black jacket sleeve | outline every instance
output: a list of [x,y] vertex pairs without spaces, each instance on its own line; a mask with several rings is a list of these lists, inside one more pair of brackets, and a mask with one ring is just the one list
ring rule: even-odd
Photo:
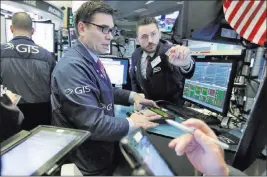
[[114,102],[116,104],[128,106],[129,104],[130,91],[118,88],[113,87],[115,88],[113,88]]

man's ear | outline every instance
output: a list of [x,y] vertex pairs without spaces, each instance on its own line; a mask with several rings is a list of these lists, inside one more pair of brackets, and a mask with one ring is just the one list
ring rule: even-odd
[[12,33],[14,33],[14,29],[12,25],[10,25],[10,29]]
[[84,23],[80,22],[77,24],[77,28],[78,30],[79,36],[83,36],[83,35],[85,31],[86,25]]

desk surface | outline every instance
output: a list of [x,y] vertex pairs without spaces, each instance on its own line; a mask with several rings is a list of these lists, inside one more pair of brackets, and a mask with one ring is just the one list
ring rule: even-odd
[[[174,127],[167,124],[160,124],[160,125],[154,128],[146,130],[149,132],[157,135],[164,136],[170,138],[176,138],[186,133]],[[119,117],[126,117],[126,113],[128,112],[132,112],[134,110],[133,106],[128,107],[128,106],[115,105],[115,115]],[[242,133],[240,131],[236,130],[229,130],[229,132],[228,133],[233,135],[239,138],[241,138]],[[183,121],[180,117],[173,113],[171,113],[175,116],[175,120],[178,122],[182,122]],[[232,146],[232,149],[236,149],[237,148],[237,144]]]
[[[200,175],[194,168],[189,161],[186,156],[177,156],[174,151],[168,148],[168,144],[171,140],[172,138],[176,138],[184,134],[184,132],[171,126],[167,124],[160,124],[158,127],[147,130],[148,132],[153,133],[149,135],[153,143],[161,153],[178,175],[185,176],[198,176]],[[133,111],[133,107],[132,106],[128,107],[127,106],[115,105],[115,115],[119,117],[126,117],[126,113],[129,112]],[[231,160],[233,157],[234,153],[229,151],[230,152],[226,151],[228,152],[225,152],[225,157],[226,161],[230,164]],[[242,136],[236,131],[232,130],[228,133],[230,133],[236,136]],[[176,121],[180,122],[184,121],[178,117],[180,116],[176,116]]]
[[[171,138],[175,138],[184,134],[184,132],[174,127],[167,124],[160,124],[160,125],[154,128],[146,130],[149,132],[164,136],[171,137]],[[134,106],[126,107],[128,106],[115,105],[115,115],[119,117],[125,117],[127,112],[132,112],[134,110],[133,107]],[[180,116],[175,115],[177,123],[178,122],[182,122],[183,120],[178,117]]]

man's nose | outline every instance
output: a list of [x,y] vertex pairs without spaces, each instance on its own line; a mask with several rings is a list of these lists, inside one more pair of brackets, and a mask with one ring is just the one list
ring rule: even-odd
[[112,40],[113,39],[113,35],[110,31],[106,36],[107,41],[108,40]]
[[152,43],[153,41],[151,36],[149,34],[148,39],[148,43]]

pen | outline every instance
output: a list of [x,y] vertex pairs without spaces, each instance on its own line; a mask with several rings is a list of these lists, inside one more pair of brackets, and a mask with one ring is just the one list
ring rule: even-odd
[[[164,120],[170,125],[171,125],[187,133],[189,133],[193,134],[193,133],[195,129],[195,128],[190,127],[186,127],[186,126],[179,123],[175,121],[168,119]],[[229,149],[229,145],[218,140],[214,139],[210,137],[208,137],[212,142],[216,144],[223,149]]]

